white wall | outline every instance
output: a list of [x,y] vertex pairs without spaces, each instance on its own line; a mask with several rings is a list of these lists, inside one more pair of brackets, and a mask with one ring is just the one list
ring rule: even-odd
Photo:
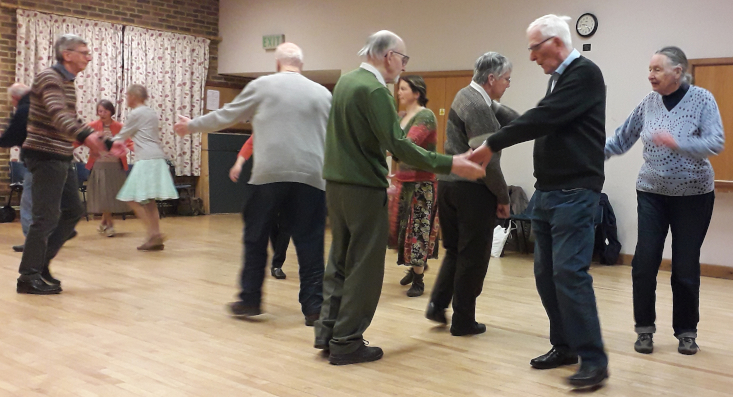
[[[219,68],[221,73],[253,73],[270,71],[274,68],[272,54],[261,49],[262,35],[282,33],[305,49],[306,69],[320,70],[338,69],[348,71],[358,66],[357,52],[369,34],[380,29],[393,30],[404,38],[411,58],[408,70],[421,71],[471,69],[474,60],[485,51],[498,51],[514,61],[512,85],[501,102],[520,111],[528,110],[545,94],[547,78],[538,66],[529,61],[525,33],[526,26],[537,17],[549,13],[569,15],[575,19],[585,12],[594,12],[599,19],[598,33],[587,41],[574,34],[574,44],[579,50],[584,43],[592,43],[592,51],[582,53],[598,64],[603,71],[608,88],[607,133],[612,134],[634,107],[651,89],[646,79],[649,59],[655,50],[665,45],[679,45],[690,58],[733,57],[733,25],[729,22],[733,13],[733,0],[698,0],[692,3],[686,0],[619,0],[611,1],[555,0],[551,2],[526,0],[500,1],[463,0],[450,2],[441,0],[360,1],[344,0],[220,0],[220,33],[223,38],[220,48]],[[636,241],[636,210],[635,179],[642,163],[641,148],[638,144],[627,155],[607,161],[605,190],[609,195],[618,219],[623,252],[633,254]],[[701,258],[703,263],[733,266],[733,194],[720,193]],[[508,182],[522,186],[530,195],[533,190],[531,142],[505,150],[501,161]],[[665,258],[671,257],[669,237]]]

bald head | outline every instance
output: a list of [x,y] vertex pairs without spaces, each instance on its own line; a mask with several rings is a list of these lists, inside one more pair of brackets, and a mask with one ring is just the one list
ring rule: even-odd
[[30,88],[22,83],[15,83],[8,88],[8,94],[12,102],[14,107],[17,107],[19,101],[26,95],[30,92]]
[[277,46],[275,53],[275,57],[278,64],[278,70],[285,68],[289,70],[294,68],[300,71],[303,65],[303,53],[300,47],[299,47],[293,43],[287,42]]

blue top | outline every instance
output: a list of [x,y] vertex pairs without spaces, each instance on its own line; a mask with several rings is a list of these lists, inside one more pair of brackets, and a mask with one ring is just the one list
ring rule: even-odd
[[[636,184],[637,190],[669,196],[687,196],[705,194],[714,190],[714,172],[707,157],[721,153],[724,146],[724,135],[722,122],[716,101],[710,92],[700,87],[690,86],[686,94],[676,106],[669,110],[665,107],[662,95],[652,91],[632,112],[623,125],[616,130],[615,135],[607,139],[605,149],[606,158],[627,152],[640,137],[644,146],[643,153],[644,163],[641,168]],[[673,149],[655,144],[652,139],[657,132],[669,132],[674,138],[679,148]]]

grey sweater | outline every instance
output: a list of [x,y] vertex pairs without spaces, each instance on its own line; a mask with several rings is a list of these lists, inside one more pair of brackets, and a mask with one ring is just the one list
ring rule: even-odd
[[123,142],[130,138],[134,144],[134,155],[135,161],[167,158],[160,145],[159,128],[159,122],[157,113],[148,106],[142,105],[134,109],[128,114],[122,129],[118,134],[113,137],[113,141],[119,141]]
[[254,142],[253,153],[254,162],[252,173],[249,183],[257,185],[279,182],[293,182],[306,184],[325,191],[325,182],[322,177],[326,128],[331,105],[331,94],[326,88],[297,73],[283,72],[259,78],[249,83],[241,93],[230,103],[218,110],[196,118],[189,123],[189,131],[194,132],[213,132],[241,122],[252,121]]
[[[636,188],[640,191],[668,196],[686,196],[706,194],[714,190],[714,171],[707,157],[719,154],[723,150],[725,137],[721,118],[716,101],[710,92],[700,87],[690,86],[685,96],[672,110],[667,110],[660,94],[655,92],[649,93],[632,112],[623,125],[617,129],[615,135],[607,139],[605,149],[606,158],[626,153],[640,138],[644,146],[643,151],[644,162],[638,176]],[[674,149],[654,144],[654,135],[660,131],[667,131],[672,134],[679,147]]]
[[[482,95],[473,86],[468,86],[458,92],[451,106],[447,124],[445,150],[446,154],[459,154],[464,153],[472,147],[470,143],[478,143],[473,147],[477,147],[484,142],[486,138],[519,116],[517,112],[505,106],[495,103],[490,107]],[[501,152],[497,152],[486,167],[486,176],[478,180],[468,180],[452,174],[448,175],[441,175],[437,178],[442,181],[467,181],[486,185],[491,192],[496,196],[499,204],[509,204],[509,198],[508,189],[500,165]]]

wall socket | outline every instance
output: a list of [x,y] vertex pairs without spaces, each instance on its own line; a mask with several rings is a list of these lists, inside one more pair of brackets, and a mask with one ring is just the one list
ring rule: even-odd
[[585,51],[591,51],[591,44],[583,44],[582,48],[584,52]]

